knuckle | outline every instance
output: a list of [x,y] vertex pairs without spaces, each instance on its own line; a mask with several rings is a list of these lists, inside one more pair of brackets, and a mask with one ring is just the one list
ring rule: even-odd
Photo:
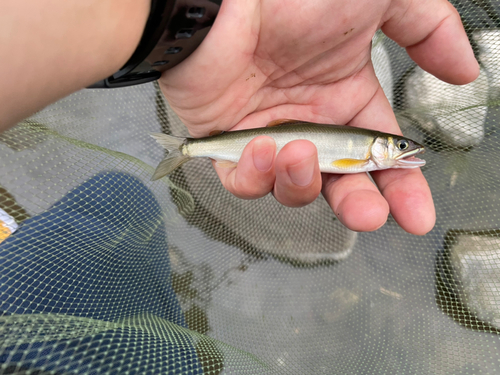
[[320,190],[311,188],[307,189],[301,189],[294,191],[290,189],[283,188],[277,187],[274,193],[275,198],[282,204],[289,207],[302,207],[307,205],[313,202],[320,194]]
[[242,199],[255,199],[260,198],[268,194],[272,190],[274,183],[274,176],[270,174],[268,175],[262,175],[256,176],[243,173],[237,173],[237,170],[234,170],[221,181],[224,187],[235,196]]
[[267,187],[257,183],[241,182],[237,183],[233,194],[241,198],[248,199],[255,199],[260,198],[268,194],[271,189]]

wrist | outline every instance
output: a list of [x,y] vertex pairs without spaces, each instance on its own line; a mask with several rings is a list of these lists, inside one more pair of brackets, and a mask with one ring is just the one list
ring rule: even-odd
[[140,42],[132,55],[122,67],[107,78],[90,86],[94,88],[112,88],[128,86],[152,81],[160,78],[161,73],[177,65],[190,55],[201,43],[209,31],[216,18],[221,0],[151,0],[151,9]]

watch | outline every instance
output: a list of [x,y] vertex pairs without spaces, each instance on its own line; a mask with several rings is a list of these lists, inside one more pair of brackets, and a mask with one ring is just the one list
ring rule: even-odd
[[87,88],[118,88],[150,82],[159,79],[162,72],[171,68],[178,64],[190,55],[201,43],[209,31],[217,15],[222,0],[152,0],[150,12],[140,43],[126,64],[118,71],[109,77],[95,83]]

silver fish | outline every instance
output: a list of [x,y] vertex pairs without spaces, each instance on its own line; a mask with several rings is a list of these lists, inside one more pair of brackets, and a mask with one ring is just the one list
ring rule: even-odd
[[365,129],[346,126],[318,124],[294,120],[279,120],[271,122],[267,127],[225,132],[218,135],[196,139],[176,137],[160,133],[150,135],[170,153],[160,162],[151,180],[156,180],[169,174],[181,165],[193,158],[206,157],[213,159],[222,165],[228,166],[238,162],[246,145],[253,139],[262,135],[270,136],[276,143],[278,153],[288,143],[294,140],[305,139],[315,144],[318,152],[319,164],[321,172],[342,174],[366,172],[391,168],[416,168],[425,165],[425,161],[414,156],[424,152],[424,147],[416,142],[401,136]]

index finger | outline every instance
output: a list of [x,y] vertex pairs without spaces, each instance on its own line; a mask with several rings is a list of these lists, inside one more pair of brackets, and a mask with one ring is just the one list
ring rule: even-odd
[[394,218],[401,227],[408,232],[417,235],[423,235],[429,232],[434,226],[436,218],[436,214],[431,192],[428,184],[420,169],[390,169],[381,171],[373,172],[371,174],[382,194],[389,204],[390,211]]

